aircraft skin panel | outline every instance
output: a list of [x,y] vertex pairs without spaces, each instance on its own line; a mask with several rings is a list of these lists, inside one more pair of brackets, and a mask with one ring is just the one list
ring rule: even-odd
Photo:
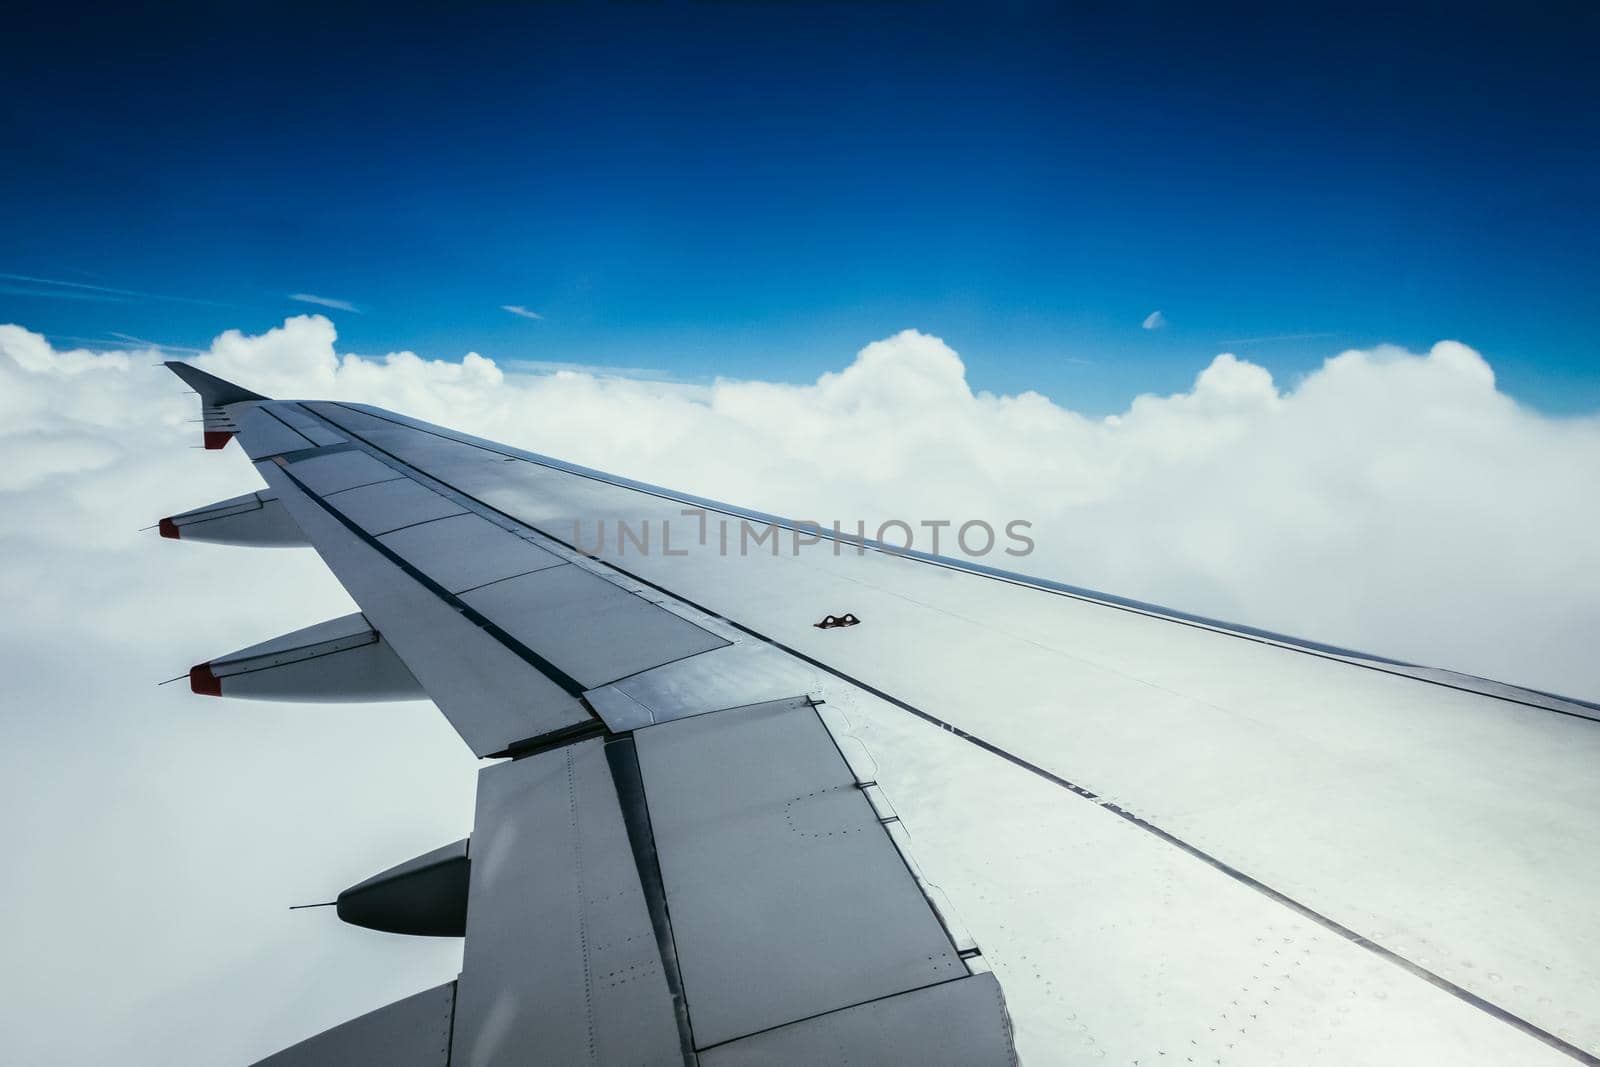
[[[911,843],[927,897],[946,900],[981,950],[949,985],[966,987],[990,972],[1004,996],[1005,1033],[1024,1062],[1600,1064],[1600,925],[1589,902],[1600,873],[1600,714],[1594,705],[1217,622],[977,565],[826,541],[793,553],[794,522],[740,554],[741,529],[770,517],[594,472],[369,408],[301,401],[334,445],[270,457],[257,468],[372,622],[480,755],[512,747],[518,767],[560,751],[514,747],[555,723],[609,739],[635,732],[647,787],[649,737],[708,731],[746,689],[767,700],[757,674],[799,684],[901,850]],[[563,561],[557,566],[496,579],[479,592],[573,567],[608,584],[599,600],[626,595],[716,639],[714,646],[671,660],[645,654],[636,673],[614,680],[540,659],[549,620],[509,625],[526,600],[497,605],[500,624],[432,577],[440,545],[404,556],[337,510],[335,493],[390,480],[383,470],[461,510],[410,528],[483,520]],[[649,550],[618,540],[618,522],[656,530]],[[208,413],[237,386],[197,378]],[[809,1026],[759,1044],[800,1049],[818,1031]],[[698,1049],[706,1058],[752,1039],[724,1027],[725,1041]],[[235,424],[259,398],[247,393],[224,413]],[[860,624],[823,630],[817,621],[847,612]],[[684,973],[689,1018],[695,1013],[692,965]],[[826,1025],[844,1034],[859,1024],[841,1014]]]

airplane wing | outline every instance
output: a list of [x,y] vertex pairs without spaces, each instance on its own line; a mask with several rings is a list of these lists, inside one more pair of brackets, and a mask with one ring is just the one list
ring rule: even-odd
[[340,916],[377,930],[466,937],[460,978],[322,1034],[264,1061],[272,1064],[811,1063],[1600,1063],[1600,927],[1589,901],[1600,874],[1600,707],[1226,624],[958,560],[913,553],[574,466],[363,405],[268,400],[180,363],[169,365],[202,396],[208,434],[235,434],[267,487],[163,521],[163,536],[250,544],[311,544],[361,610],[218,658],[190,672],[196,693],[262,699],[429,697],[482,759],[473,834],[341,893]]

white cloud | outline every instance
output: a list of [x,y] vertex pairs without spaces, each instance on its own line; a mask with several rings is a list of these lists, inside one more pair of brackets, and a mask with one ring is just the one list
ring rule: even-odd
[[[1505,396],[1479,353],[1449,340],[1419,354],[1386,347],[1338,354],[1293,388],[1281,388],[1263,367],[1223,353],[1183,393],[1140,396],[1115,418],[1088,418],[1039,395],[974,392],[958,355],[937,338],[910,330],[873,343],[811,385],[725,380],[703,385],[633,380],[575,370],[536,374],[471,353],[459,362],[341,353],[329,319],[305,314],[257,337],[225,332],[196,363],[268,395],[359,399],[628,476],[779,513],[850,518],[981,516],[1031,518],[1039,551],[1022,564],[1040,575],[1353,647],[1593,698],[1600,695],[1600,544],[1597,540],[1600,419],[1544,417]],[[194,403],[146,350],[63,350],[20,326],[0,326],[0,578],[7,600],[0,636],[10,712],[0,719],[0,794],[18,830],[9,862],[51,877],[0,880],[0,911],[28,917],[8,958],[29,979],[7,990],[0,1019],[18,1061],[100,1062],[148,1047],[168,1062],[248,1061],[310,1032],[455,974],[459,947],[352,931],[322,912],[286,912],[470,828],[473,763],[427,704],[328,708],[219,704],[151,684],[213,654],[352,609],[312,553],[233,550],[165,541],[137,530],[160,516],[255,487],[242,458],[198,452]],[[261,990],[305,990],[291,1004]],[[183,1048],[166,1040],[181,1021]]]
[[[1182,394],[1140,396],[1116,417],[1088,418],[1033,392],[1004,396],[971,390],[960,357],[939,339],[910,330],[865,346],[847,365],[809,385],[727,380],[701,385],[639,380],[576,367],[543,373],[469,353],[457,363],[401,352],[375,357],[338,352],[333,323],[308,314],[258,336],[222,333],[197,364],[267,394],[364,400],[592,466],[777,513],[860,517],[957,512],[1032,518],[1040,536],[1028,568],[1043,575],[1355,647],[1584,694],[1600,694],[1600,672],[1579,638],[1600,633],[1600,550],[1587,534],[1600,507],[1580,490],[1600,467],[1600,419],[1544,417],[1499,392],[1487,361],[1467,346],[1446,340],[1421,355],[1390,347],[1339,353],[1292,389],[1281,389],[1265,368],[1227,353],[1215,357]],[[67,442],[131,448],[117,463],[119,482],[171,495],[152,434],[186,432],[184,400],[140,352],[57,351],[41,336],[13,326],[0,331],[0,406],[14,480],[36,465],[58,471]],[[167,411],[159,427],[129,413]],[[55,449],[33,447],[47,433]]]
[[290,300],[353,313],[362,313],[359,307],[350,302],[344,300],[305,293],[288,294]]
[[514,315],[532,320],[543,320],[543,315],[525,307],[520,305],[501,305],[501,309]]
[[1157,310],[1150,313],[1142,322],[1142,329],[1149,331],[1158,330],[1163,328],[1167,325],[1167,321],[1162,311]]

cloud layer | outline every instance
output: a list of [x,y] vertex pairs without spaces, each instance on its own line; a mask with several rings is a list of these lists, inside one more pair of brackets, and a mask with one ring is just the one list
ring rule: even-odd
[[[1119,416],[1089,419],[1035,392],[1004,396],[971,390],[960,357],[939,339],[910,330],[865,346],[846,367],[805,385],[733,380],[693,386],[610,378],[591,373],[519,374],[471,352],[460,362],[427,361],[409,352],[371,358],[337,353],[333,325],[312,315],[255,338],[224,333],[201,363],[271,395],[324,395],[360,399],[602,469],[781,514],[920,520],[959,515],[1034,521],[1039,549],[1026,568],[1041,575],[1352,647],[1590,696],[1600,695],[1600,666],[1587,650],[1600,631],[1600,550],[1594,537],[1600,419],[1544,417],[1498,391],[1488,362],[1466,345],[1444,340],[1422,355],[1388,347],[1340,353],[1291,388],[1281,388],[1264,368],[1229,354],[1217,355],[1183,394],[1139,397]],[[91,364],[100,356],[35,356]]]
[[[535,374],[470,353],[458,362],[339,353],[333,324],[308,314],[258,336],[223,333],[196,362],[267,395],[366,401],[601,469],[780,514],[849,519],[1028,518],[1038,547],[1019,570],[1317,639],[1594,699],[1600,696],[1600,549],[1592,533],[1600,516],[1600,418],[1548,418],[1498,392],[1490,365],[1469,347],[1445,340],[1421,355],[1390,348],[1340,353],[1291,388],[1229,353],[1214,357],[1185,393],[1140,397],[1114,418],[1088,418],[1042,395],[974,392],[959,356],[939,339],[910,330],[873,343],[815,383],[643,381],[575,369]],[[223,705],[150,684],[204,658],[352,609],[313,555],[176,544],[136,531],[160,516],[256,487],[242,456],[199,452],[194,400],[156,363],[159,351],[63,351],[21,326],[0,326],[0,573],[7,599],[0,635],[10,691],[0,744],[0,799],[21,823],[15,863],[49,875],[0,883],[5,913],[28,916],[0,1017],[28,1062],[91,1062],[159,1048],[182,1026],[191,1062],[243,1061],[454,973],[457,950],[345,929],[321,912],[285,912],[469,829],[472,763],[427,704],[338,709]]]

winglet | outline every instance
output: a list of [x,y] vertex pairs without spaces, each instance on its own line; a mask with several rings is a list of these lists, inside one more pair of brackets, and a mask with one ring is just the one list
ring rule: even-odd
[[229,404],[250,401],[261,401],[270,399],[198,369],[183,361],[165,361],[164,365],[200,395],[204,406],[219,408]]

